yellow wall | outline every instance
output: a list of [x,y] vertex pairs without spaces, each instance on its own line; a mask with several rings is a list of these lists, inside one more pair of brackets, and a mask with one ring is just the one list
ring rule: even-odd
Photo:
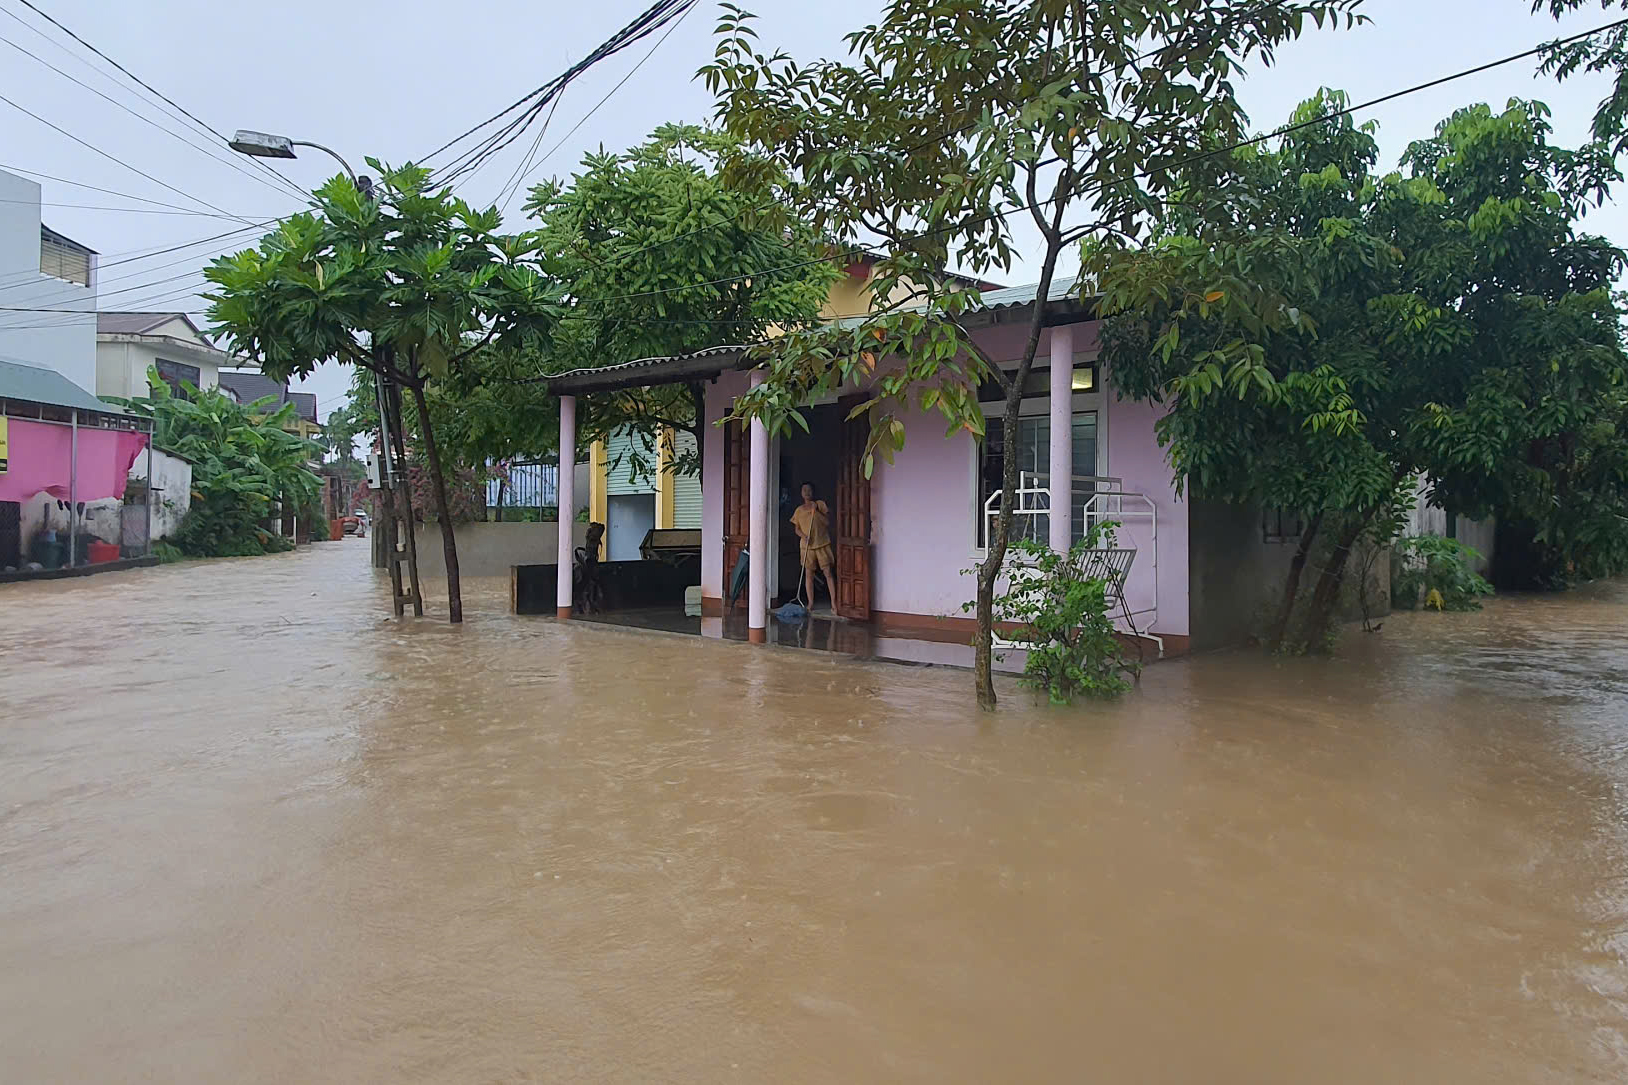
[[662,427],[658,437],[658,463],[655,499],[655,526],[659,529],[673,529],[676,519],[676,472],[672,470],[674,433],[670,427]]
[[590,450],[590,492],[589,515],[590,522],[608,524],[608,457],[604,440],[599,440],[592,444]]

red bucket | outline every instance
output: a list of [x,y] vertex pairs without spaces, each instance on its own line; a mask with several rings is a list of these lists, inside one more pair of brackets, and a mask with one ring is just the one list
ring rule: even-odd
[[88,544],[87,549],[89,562],[93,564],[110,562],[118,560],[120,556],[120,547],[116,544],[99,541],[93,541]]

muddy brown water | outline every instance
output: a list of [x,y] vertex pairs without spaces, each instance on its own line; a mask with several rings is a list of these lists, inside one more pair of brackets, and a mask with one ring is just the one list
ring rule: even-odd
[[1628,585],[1602,585],[1554,598],[1499,599],[1478,615],[1393,617],[1378,636],[1352,635],[1338,661],[1279,662],[1240,652],[1157,666],[1122,704],[1057,711],[1009,694],[996,717],[976,713],[964,672],[845,662],[824,654],[507,617],[501,585],[478,586],[465,628],[380,621],[383,593],[358,542],[272,558],[172,567],[0,590],[0,1081],[685,1081],[1566,1082],[1628,1079]]

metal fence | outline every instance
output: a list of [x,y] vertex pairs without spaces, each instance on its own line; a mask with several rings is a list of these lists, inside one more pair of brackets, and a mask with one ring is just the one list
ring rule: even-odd
[[488,481],[486,499],[489,518],[496,518],[496,510],[502,509],[504,519],[532,516],[541,518],[545,510],[557,510],[558,498],[559,469],[556,463],[528,462],[494,466],[493,473],[495,477]]

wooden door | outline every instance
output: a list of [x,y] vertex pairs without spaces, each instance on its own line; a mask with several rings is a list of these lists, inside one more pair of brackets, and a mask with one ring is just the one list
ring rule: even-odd
[[741,553],[749,543],[749,447],[746,425],[736,420],[725,425],[723,432],[723,563],[722,598],[727,606],[734,569]]
[[869,620],[871,608],[871,487],[863,469],[864,452],[868,437],[868,416],[848,421],[845,416],[860,400],[851,397],[840,404],[845,420],[841,422],[836,503],[834,511],[837,587],[837,597],[833,604],[838,615],[850,619]]

